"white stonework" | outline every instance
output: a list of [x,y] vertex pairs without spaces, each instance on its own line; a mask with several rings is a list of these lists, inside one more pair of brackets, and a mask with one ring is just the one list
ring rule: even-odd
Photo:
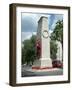
[[48,29],[48,18],[46,17],[41,17],[39,21],[38,20],[38,25],[37,36],[37,40],[38,38],[41,42],[41,58],[40,56],[39,60],[35,60],[33,66],[37,67],[35,66],[40,67],[52,67],[52,61],[50,57],[50,41]]
[[58,41],[56,41],[57,47],[57,55],[56,53],[57,57],[57,61],[58,60],[62,61],[62,46],[60,42]]

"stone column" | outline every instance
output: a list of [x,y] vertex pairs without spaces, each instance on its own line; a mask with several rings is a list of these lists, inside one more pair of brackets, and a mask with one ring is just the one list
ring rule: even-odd
[[52,61],[50,57],[50,40],[48,30],[48,18],[46,17],[41,17],[39,21],[38,20],[38,25],[37,36],[37,40],[39,40],[41,45],[41,52],[40,57],[37,61],[36,59],[35,61],[32,68],[37,67],[41,69],[45,69],[52,68]]

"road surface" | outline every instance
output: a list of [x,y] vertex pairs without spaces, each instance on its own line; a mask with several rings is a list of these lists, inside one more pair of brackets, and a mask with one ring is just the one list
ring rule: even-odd
[[22,66],[22,70],[21,75],[22,77],[26,77],[37,76],[48,76],[61,75],[63,74],[63,69],[58,68],[54,68],[50,70],[38,70],[34,71],[36,70],[32,70],[31,66]]

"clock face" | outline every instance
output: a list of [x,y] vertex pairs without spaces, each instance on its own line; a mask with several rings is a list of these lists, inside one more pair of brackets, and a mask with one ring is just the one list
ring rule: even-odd
[[46,30],[44,30],[43,33],[42,33],[44,38],[48,38],[48,31]]

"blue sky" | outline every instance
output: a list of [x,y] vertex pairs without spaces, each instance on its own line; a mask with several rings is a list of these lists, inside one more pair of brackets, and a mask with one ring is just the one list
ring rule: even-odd
[[39,20],[41,16],[45,16],[48,17],[48,25],[49,33],[51,33],[53,31],[57,21],[60,20],[64,19],[63,18],[63,15],[57,14],[42,14],[28,13],[22,13],[21,20],[21,30],[22,36],[21,34],[22,38],[22,41],[26,40],[24,39],[28,39],[33,35],[31,34],[36,34],[37,29],[38,25],[38,20]]

